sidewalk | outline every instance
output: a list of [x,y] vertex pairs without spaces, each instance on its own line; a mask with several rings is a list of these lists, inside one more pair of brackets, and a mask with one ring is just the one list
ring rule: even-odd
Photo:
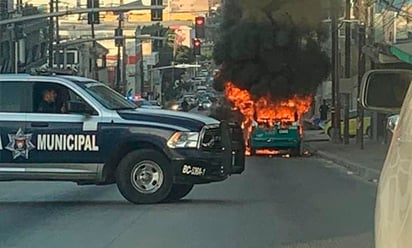
[[355,139],[351,139],[349,145],[331,143],[326,135],[324,135],[322,130],[309,130],[305,132],[304,138],[305,142],[305,147],[314,154],[337,164],[345,167],[350,171],[370,181],[379,179],[380,172],[382,168],[386,155],[388,149],[388,145],[375,142],[365,138],[364,149],[360,150],[360,145],[355,143]]

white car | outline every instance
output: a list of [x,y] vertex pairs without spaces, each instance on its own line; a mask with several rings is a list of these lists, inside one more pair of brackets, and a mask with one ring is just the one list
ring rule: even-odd
[[388,118],[388,127],[392,136],[389,149],[380,175],[376,202],[375,217],[375,248],[410,248],[412,244],[412,167],[412,158],[411,154],[412,146],[412,88],[410,87],[412,80],[412,70],[388,69],[382,69],[380,70],[373,70],[364,74],[362,81],[362,94],[361,99],[363,107],[367,110],[388,114],[395,113],[401,113],[397,116],[392,116]]

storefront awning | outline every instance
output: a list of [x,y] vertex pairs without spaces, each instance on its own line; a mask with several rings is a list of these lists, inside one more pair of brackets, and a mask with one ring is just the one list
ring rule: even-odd
[[390,48],[390,52],[396,57],[400,60],[407,63],[412,64],[412,43],[403,43],[405,44],[400,44],[392,45]]
[[390,51],[390,47],[388,46],[377,45],[371,46],[373,45],[366,45],[368,46],[364,46],[362,50],[364,54],[370,58],[374,63],[379,64],[391,64],[400,63],[403,61],[400,61],[397,57],[393,56],[391,52]]

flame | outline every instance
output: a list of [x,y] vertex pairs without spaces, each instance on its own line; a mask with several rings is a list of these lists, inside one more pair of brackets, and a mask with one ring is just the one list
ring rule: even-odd
[[277,150],[265,149],[258,149],[257,151],[256,149],[256,154],[272,155],[277,155],[281,153]]
[[[254,122],[265,122],[272,126],[273,120],[279,119],[288,122],[294,122],[298,121],[301,122],[301,116],[309,110],[313,100],[313,96],[300,96],[296,95],[287,100],[277,101],[274,100],[269,97],[261,97],[254,101],[250,93],[246,90],[240,89],[231,82],[227,82],[225,88],[225,94],[228,100],[232,102],[234,106],[231,110],[239,110],[244,118],[241,126],[244,132],[244,137],[246,144],[246,155],[250,155],[249,139],[252,132]],[[273,154],[273,152],[264,150],[263,153],[268,154]],[[302,134],[302,128],[299,129],[301,136]]]

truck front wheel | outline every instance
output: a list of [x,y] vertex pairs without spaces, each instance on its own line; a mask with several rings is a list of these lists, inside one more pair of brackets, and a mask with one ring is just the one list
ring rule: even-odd
[[172,188],[169,194],[165,200],[165,202],[172,202],[177,201],[183,198],[189,194],[193,188],[195,186],[192,184],[173,184]]
[[116,183],[121,194],[129,201],[133,203],[148,204],[163,202],[169,194],[172,188],[172,183],[173,177],[169,162],[163,154],[157,151],[149,149],[143,149],[130,152],[120,162],[116,171]]

